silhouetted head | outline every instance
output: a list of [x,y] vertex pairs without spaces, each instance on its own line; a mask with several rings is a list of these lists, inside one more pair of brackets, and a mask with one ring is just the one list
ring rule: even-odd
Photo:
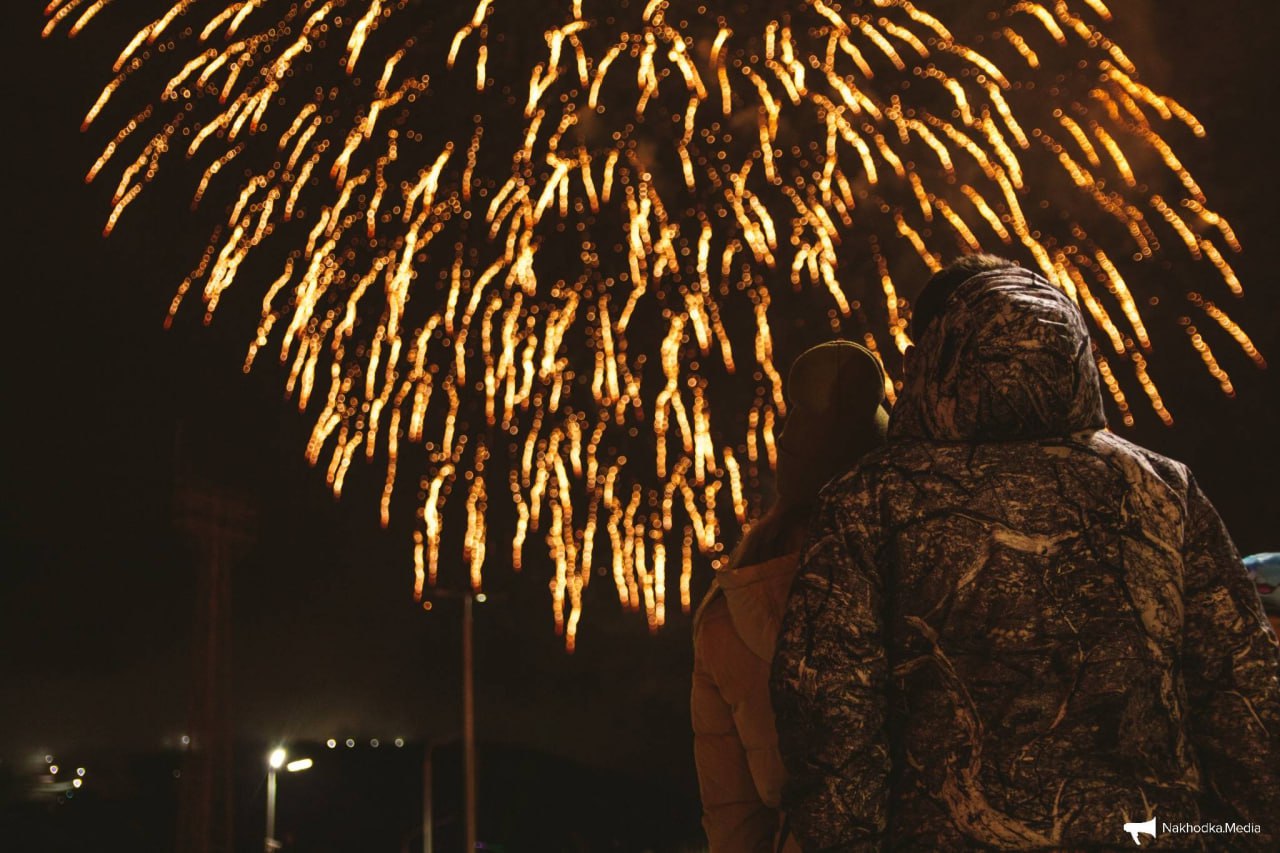
[[810,503],[825,483],[834,476],[849,469],[866,453],[883,442],[889,416],[881,405],[884,399],[884,372],[876,356],[864,347],[850,341],[838,340],[817,345],[801,354],[790,369],[785,388],[789,411],[783,429],[777,440],[777,492],[783,500],[795,503]]
[[1097,430],[1105,426],[1099,374],[1093,358],[1091,340],[1079,308],[1064,291],[1034,272],[993,256],[966,256],[935,275],[922,292],[912,326],[914,345],[906,350],[904,378],[890,428],[890,440],[917,439],[954,442],[1025,440]]
[[751,528],[729,560],[730,568],[749,565],[784,554],[797,547],[818,492],[829,480],[853,468],[862,456],[884,443],[889,417],[883,406],[886,376],[876,356],[860,344],[841,340],[822,343],[804,352],[792,365],[785,386],[788,408],[784,429],[776,438],[777,462],[776,481],[777,501]]
[[981,273],[1018,266],[1013,261],[990,254],[979,253],[961,256],[933,274],[917,298],[911,314],[909,336],[914,340],[919,340],[930,323],[943,313],[947,301],[959,286],[972,277]]

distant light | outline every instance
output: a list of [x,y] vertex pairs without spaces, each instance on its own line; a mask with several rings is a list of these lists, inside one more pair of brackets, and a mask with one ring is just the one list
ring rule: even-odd
[[47,753],[44,757],[46,764],[50,764],[53,760],[53,756],[48,754]]
[[80,767],[76,769],[77,776],[81,777],[85,776],[86,771],[84,767]]
[[286,751],[282,748],[277,748],[272,751],[269,757],[269,764],[271,768],[278,769],[285,763],[286,757]]
[[77,789],[81,787],[83,783],[82,779],[77,778],[72,781],[73,787]]
[[297,772],[307,770],[313,766],[313,761],[309,758],[304,758],[290,762],[286,765],[286,769],[290,772]]
[[429,600],[423,602],[422,606],[425,611],[429,611],[433,609],[433,603]]
[[326,743],[327,747],[331,749],[335,748],[337,744],[336,740],[332,738],[329,738]]
[[374,738],[370,740],[370,747],[376,748],[380,746],[380,742],[378,738]]
[[354,739],[348,738],[345,743],[348,748],[352,748],[356,745]]
[[475,596],[475,600],[479,603],[483,603],[486,602],[487,598],[486,594],[480,593]]
[[405,742],[403,738],[395,738],[394,745],[399,748],[403,747]]
[[181,743],[184,745],[189,745],[191,741],[190,736],[185,734],[181,736]]
[[49,768],[49,772],[54,775],[55,775],[59,772],[59,768],[57,764],[52,764]]

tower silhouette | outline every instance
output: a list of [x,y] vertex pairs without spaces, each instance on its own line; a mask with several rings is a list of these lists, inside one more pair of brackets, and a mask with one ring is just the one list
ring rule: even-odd
[[174,523],[190,540],[198,574],[188,712],[188,740],[180,780],[177,850],[181,853],[230,853],[234,849],[232,684],[231,675],[231,578],[234,565],[252,545],[255,511],[240,489],[227,485],[216,459],[209,458],[210,443],[189,440],[202,430],[179,427],[175,448],[176,486]]

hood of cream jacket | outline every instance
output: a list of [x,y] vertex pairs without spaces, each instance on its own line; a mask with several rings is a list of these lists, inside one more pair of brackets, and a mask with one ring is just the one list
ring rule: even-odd
[[717,589],[725,597],[735,631],[754,655],[767,662],[772,660],[777,638],[791,585],[798,564],[799,552],[793,552],[763,562],[717,572],[714,588],[706,600],[711,601]]

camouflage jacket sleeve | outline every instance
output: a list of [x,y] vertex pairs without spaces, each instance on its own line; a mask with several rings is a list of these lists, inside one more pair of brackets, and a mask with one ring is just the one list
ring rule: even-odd
[[787,606],[773,664],[771,683],[781,754],[790,778],[784,790],[783,805],[791,828],[806,851],[876,850],[885,829],[889,757],[884,729],[887,668],[880,613],[882,594],[866,512],[857,512],[861,496],[844,491],[843,480],[828,487],[809,532]]
[[1217,820],[1261,824],[1261,835],[1238,837],[1267,850],[1280,838],[1280,653],[1256,591],[1223,524],[1210,502],[1192,479],[1188,496],[1188,523],[1184,551],[1185,578],[1182,665],[1188,697],[1189,729],[1204,777],[1205,815]]

